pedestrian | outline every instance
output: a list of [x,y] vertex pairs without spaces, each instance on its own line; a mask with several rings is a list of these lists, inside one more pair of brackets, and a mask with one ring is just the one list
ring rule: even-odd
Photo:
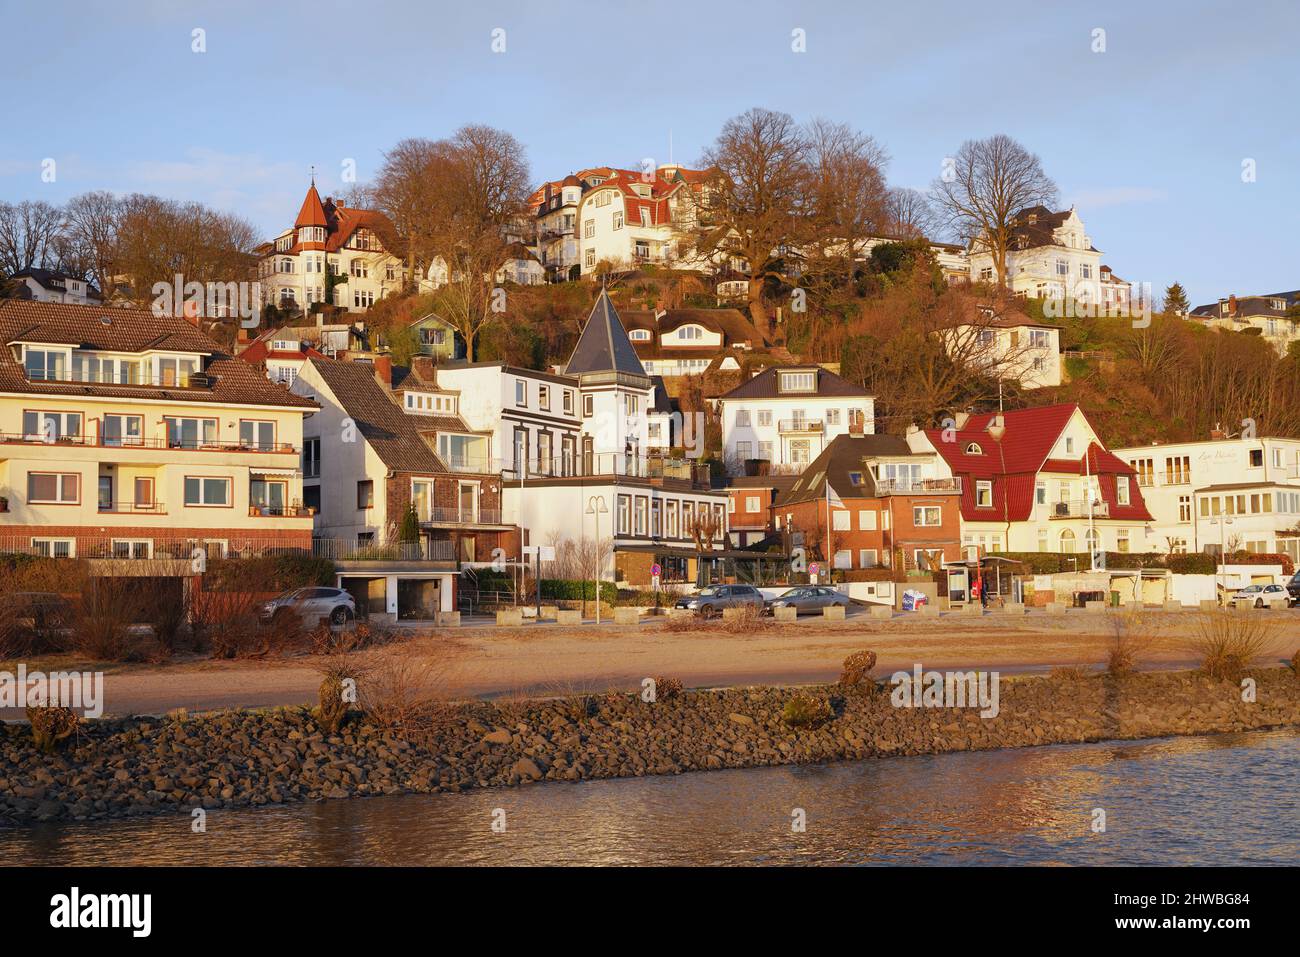
[[980,580],[978,574],[972,578],[970,589],[971,595],[971,600],[975,601],[979,600],[981,591],[980,586]]
[[988,605],[988,585],[981,575],[980,580],[980,588],[979,588],[981,604],[982,608],[987,609]]

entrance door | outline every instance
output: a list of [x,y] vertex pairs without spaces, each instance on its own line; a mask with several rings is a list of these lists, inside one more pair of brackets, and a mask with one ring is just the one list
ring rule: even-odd
[[462,562],[474,562],[476,559],[476,536],[472,535],[462,535],[459,539],[459,560]]
[[134,481],[134,507],[138,510],[147,510],[152,509],[154,502],[154,479],[146,477],[137,477]]
[[476,495],[477,487],[471,483],[462,483],[459,487],[459,521],[464,522],[473,522],[477,520]]

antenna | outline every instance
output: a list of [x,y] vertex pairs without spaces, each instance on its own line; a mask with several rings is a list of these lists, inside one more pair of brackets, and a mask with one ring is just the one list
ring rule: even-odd
[[314,173],[315,169],[314,164],[310,166],[311,185],[313,188],[315,184],[314,179]]

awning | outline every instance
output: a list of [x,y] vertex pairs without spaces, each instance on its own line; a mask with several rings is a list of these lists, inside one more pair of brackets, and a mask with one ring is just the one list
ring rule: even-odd
[[278,476],[292,477],[298,474],[299,469],[294,469],[262,467],[250,467],[250,473],[255,475]]

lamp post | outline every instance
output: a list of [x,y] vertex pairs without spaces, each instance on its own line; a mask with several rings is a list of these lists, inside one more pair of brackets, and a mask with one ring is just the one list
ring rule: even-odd
[[594,573],[595,605],[595,614],[596,624],[600,625],[599,586],[603,570],[603,550],[600,545],[599,526],[600,515],[609,512],[603,495],[594,495],[589,498],[586,510],[586,514],[595,516],[595,539],[596,559]]
[[1216,576],[1216,600],[1220,598],[1218,590],[1224,587],[1222,579],[1226,579],[1226,526],[1234,523],[1230,517],[1211,518],[1210,525],[1218,525],[1220,530],[1220,549],[1218,565],[1219,572]]

